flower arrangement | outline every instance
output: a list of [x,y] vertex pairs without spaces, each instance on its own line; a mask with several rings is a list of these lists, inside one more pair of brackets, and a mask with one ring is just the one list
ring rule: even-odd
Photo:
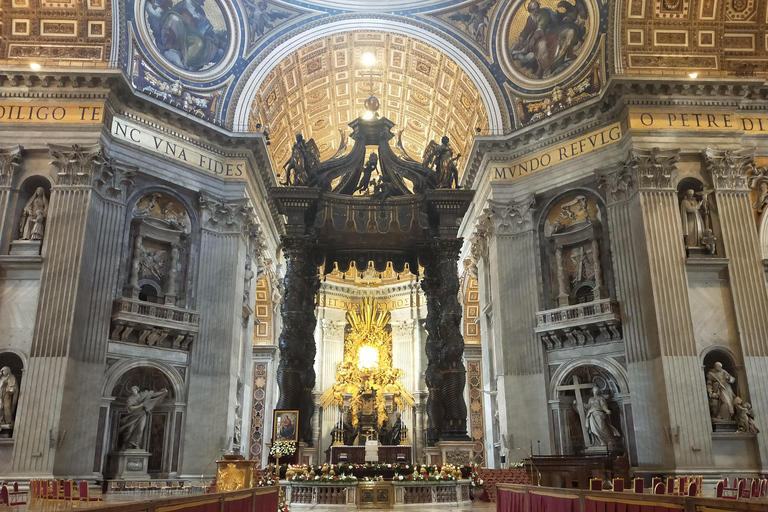
[[284,494],[281,491],[278,506],[278,512],[290,512],[290,505],[285,498]]
[[350,474],[333,475],[327,474],[317,475],[313,474],[306,474],[304,473],[295,475],[289,480],[295,482],[322,483],[346,483],[357,482],[358,478]]
[[272,446],[270,450],[270,455],[276,458],[289,456],[294,454],[296,450],[296,443],[292,441],[276,441]]
[[258,487],[271,486],[279,484],[273,475],[274,471],[269,471],[271,472],[266,473],[258,480],[257,485]]
[[381,475],[377,475],[373,477],[365,477],[361,480],[363,481],[366,482],[376,482],[383,481],[383,476]]
[[513,463],[510,463],[509,466],[511,468],[522,468],[524,467],[524,463],[521,459],[521,461]]
[[470,476],[469,476],[472,489],[483,490],[484,488],[484,481],[480,476],[478,470],[478,463],[474,463],[470,465],[471,469]]

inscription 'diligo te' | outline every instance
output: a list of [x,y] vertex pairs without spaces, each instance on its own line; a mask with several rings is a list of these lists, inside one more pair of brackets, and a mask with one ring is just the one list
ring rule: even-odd
[[102,103],[74,104],[67,104],[53,105],[49,103],[0,103],[0,123],[21,123],[25,124],[34,123],[95,124],[102,122],[104,109]]

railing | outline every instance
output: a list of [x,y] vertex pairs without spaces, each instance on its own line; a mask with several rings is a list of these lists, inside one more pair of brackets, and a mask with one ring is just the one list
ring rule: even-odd
[[199,315],[197,312],[180,309],[173,306],[147,302],[129,298],[120,298],[114,302],[113,310],[113,314],[125,313],[142,316],[194,325],[199,326]]
[[287,495],[287,501],[293,504],[322,505],[339,505],[354,504],[356,494],[357,482],[333,484],[324,483],[312,484],[303,482],[299,483],[291,483],[286,487]]
[[609,316],[618,319],[620,314],[619,304],[609,299],[602,299],[602,300],[538,312],[536,315],[537,323],[537,330],[545,330],[557,324],[570,323],[578,323],[579,320],[591,320],[597,317],[602,317]]

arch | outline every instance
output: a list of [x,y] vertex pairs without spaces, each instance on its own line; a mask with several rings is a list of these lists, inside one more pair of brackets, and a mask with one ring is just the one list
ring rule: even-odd
[[370,30],[372,26],[378,31],[390,32],[415,38],[438,49],[459,65],[470,78],[480,94],[487,113],[490,133],[495,134],[503,133],[505,126],[502,111],[497,99],[495,87],[472,58],[446,39],[426,29],[416,25],[382,17],[362,17],[364,18],[344,19],[325,23],[310,30],[301,27],[285,37],[285,41],[276,46],[266,57],[255,65],[251,64],[252,72],[242,87],[242,91],[236,100],[236,106],[232,123],[232,132],[247,132],[251,106],[262,83],[283,58],[309,43],[326,36],[362,30]]
[[0,350],[0,358],[7,354],[11,354],[17,357],[21,362],[21,369],[22,373],[25,373],[28,366],[28,358],[26,354],[22,351],[15,348],[10,347]]
[[169,365],[165,363],[147,358],[134,358],[117,363],[108,370],[106,375],[102,392],[102,397],[112,397],[112,391],[124,374],[131,370],[142,367],[147,367],[155,369],[163,373],[166,377],[173,387],[174,402],[179,403],[186,402],[186,394],[184,381],[178,371]]
[[626,397],[630,395],[629,384],[629,379],[626,370],[615,360],[611,358],[591,357],[584,357],[570,360],[557,368],[550,381],[550,399],[554,400],[558,400],[558,386],[564,383],[564,378],[574,370],[582,366],[595,366],[603,369],[609,372],[615,379],[619,389],[619,393],[618,397]]

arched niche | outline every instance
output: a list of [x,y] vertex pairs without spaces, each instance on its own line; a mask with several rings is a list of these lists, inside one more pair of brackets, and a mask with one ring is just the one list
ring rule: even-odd
[[[621,365],[611,358],[578,358],[560,366],[552,377],[550,384],[550,413],[552,420],[555,452],[562,455],[624,453],[633,443],[633,434],[628,425],[627,418],[631,418],[631,405],[627,373]],[[593,431],[590,424],[600,426],[600,398],[611,413],[603,416],[609,425],[602,423],[605,432],[613,430],[612,440]],[[595,386],[598,390],[597,397],[592,393]],[[590,422],[590,410],[596,418]],[[636,458],[633,453],[632,461]]]
[[[733,412],[733,398],[742,397],[745,401],[749,398],[741,368],[732,352],[725,347],[717,346],[711,346],[704,350],[701,355],[704,384],[707,394],[710,416],[713,427],[713,431],[720,432],[736,431],[736,424]],[[722,414],[724,403],[726,409],[730,403],[730,410],[726,415]],[[722,364],[722,372],[717,372],[716,363]],[[720,397],[725,394],[729,396],[723,401]],[[725,391],[718,387],[723,386],[729,389]]]
[[0,371],[7,368],[8,374],[0,373],[0,439],[13,437],[14,427],[18,412],[19,397],[22,389],[22,379],[25,367],[25,361],[21,356],[13,351],[0,352]]
[[[47,178],[39,175],[34,175],[24,179],[19,188],[13,216],[14,220],[11,239],[17,241],[37,242],[40,246],[44,238],[48,209],[48,203],[50,199],[51,183]],[[32,199],[40,188],[44,197],[40,202],[39,197]]]
[[682,241],[688,256],[714,256],[723,254],[723,249],[719,242],[720,227],[716,214],[717,209],[716,200],[713,190],[697,179],[692,177],[687,177],[680,180],[677,185],[678,202],[680,214],[680,221],[683,237]]
[[542,273],[545,294],[544,299],[544,309],[553,309],[610,298],[612,287],[612,276],[601,202],[591,190],[578,189],[555,197],[544,208],[539,224],[539,230],[541,243]]
[[183,379],[176,370],[160,362],[144,359],[135,359],[119,363],[109,370],[103,392],[102,406],[107,408],[107,425],[104,443],[106,453],[114,453],[120,449],[119,443],[120,439],[119,430],[120,422],[127,412],[127,401],[134,385],[141,391],[152,391],[157,392],[167,388],[168,393],[163,400],[156,405],[149,414],[141,441],[141,448],[149,452],[148,471],[152,478],[165,478],[173,476],[178,470],[182,435],[183,419],[186,409],[185,399],[186,393]]

